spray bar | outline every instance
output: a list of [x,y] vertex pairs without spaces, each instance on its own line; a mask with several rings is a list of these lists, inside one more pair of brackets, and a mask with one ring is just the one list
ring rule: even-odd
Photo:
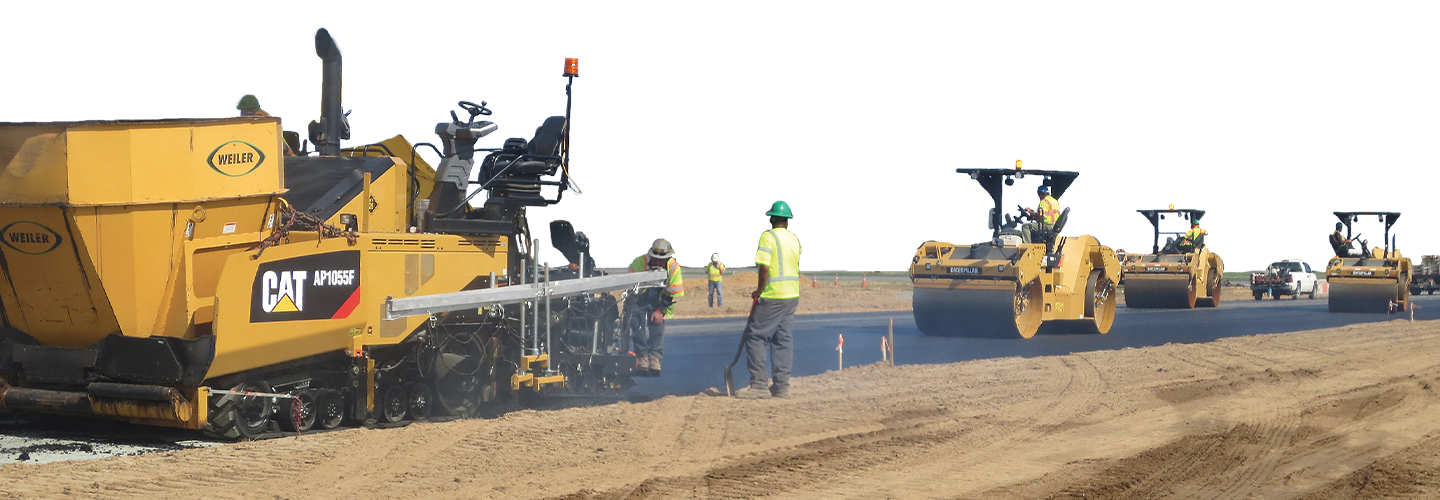
[[638,286],[663,285],[668,277],[666,270],[653,270],[642,272],[518,285],[423,296],[400,298],[386,297],[382,319],[391,320],[412,316],[421,316],[472,309],[494,305],[509,304],[547,297],[557,297],[622,290]]

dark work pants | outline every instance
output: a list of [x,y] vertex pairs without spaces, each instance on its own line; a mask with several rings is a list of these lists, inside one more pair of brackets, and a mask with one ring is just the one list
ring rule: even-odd
[[664,324],[649,324],[649,313],[631,315],[631,325],[633,352],[638,357],[650,356],[663,357],[663,342]]
[[792,330],[793,316],[798,307],[799,297],[788,299],[759,299],[750,315],[744,332],[743,339],[747,354],[747,365],[750,376],[750,387],[759,390],[768,390],[772,380],[766,376],[765,365],[765,357],[768,349],[774,386],[777,391],[788,390],[791,370],[793,363],[793,337]]

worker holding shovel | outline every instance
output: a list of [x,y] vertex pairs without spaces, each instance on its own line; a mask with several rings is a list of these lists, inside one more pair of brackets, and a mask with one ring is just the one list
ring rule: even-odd
[[[770,217],[772,228],[761,235],[755,259],[759,274],[758,287],[751,295],[755,301],[742,338],[742,344],[747,354],[747,366],[750,373],[750,385],[735,392],[735,396],[744,399],[767,399],[772,397],[789,398],[789,381],[793,358],[793,338],[791,327],[799,299],[799,261],[801,245],[797,237],[788,230],[788,221],[794,216],[785,201],[776,201],[767,213]],[[768,350],[773,378],[766,376],[765,360]]]

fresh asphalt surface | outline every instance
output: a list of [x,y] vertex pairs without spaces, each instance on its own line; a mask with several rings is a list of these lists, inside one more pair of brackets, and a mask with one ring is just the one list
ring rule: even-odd
[[[844,366],[872,364],[881,360],[881,337],[886,334],[889,319],[894,318],[896,363],[901,364],[929,364],[1014,356],[1030,357],[1159,345],[1170,343],[1198,343],[1229,337],[1302,331],[1410,318],[1409,314],[1329,313],[1326,298],[1272,299],[1257,300],[1234,293],[1217,308],[1201,308],[1186,310],[1142,310],[1119,306],[1112,330],[1106,335],[1038,335],[1030,339],[991,339],[924,336],[918,331],[910,311],[798,315],[794,319],[795,357],[792,376],[813,375],[837,369],[837,336],[844,335]],[[673,319],[666,327],[663,371],[660,377],[639,379],[630,394],[641,397],[693,394],[714,388],[724,391],[723,368],[733,360],[746,318]],[[1412,296],[1416,320],[1440,318],[1440,296]],[[744,357],[733,370],[736,388],[749,383]]]
[[[1030,357],[1178,343],[1199,343],[1226,337],[1290,332],[1396,320],[1410,315],[1328,313],[1326,298],[1253,301],[1247,296],[1242,300],[1224,301],[1218,309],[1169,310],[1132,310],[1119,306],[1114,326],[1107,335],[1039,335],[1030,339],[982,339],[924,336],[917,330],[910,311],[806,315],[795,317],[796,354],[793,374],[800,377],[837,369],[836,336],[845,335],[845,366],[872,364],[880,360],[880,339],[886,332],[889,319],[894,318],[896,351],[898,364],[946,363],[978,359],[1015,356]],[[0,461],[20,460],[35,463],[150,453],[219,445],[192,432],[103,421],[47,416],[17,418],[0,415]],[[723,367],[733,359],[746,318],[672,320],[667,328],[663,376],[640,379],[631,390],[632,400],[644,400],[663,396],[695,394],[712,387],[723,390]],[[1416,296],[1416,320],[1440,318],[1440,297]],[[749,382],[743,358],[733,371],[737,388]]]

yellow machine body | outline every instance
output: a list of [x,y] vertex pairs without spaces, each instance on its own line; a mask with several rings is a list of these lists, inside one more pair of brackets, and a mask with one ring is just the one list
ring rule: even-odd
[[[320,356],[364,358],[369,347],[399,344],[426,324],[424,316],[383,321],[379,310],[385,298],[440,293],[490,285],[475,277],[507,273],[509,237],[411,233],[413,186],[428,190],[435,173],[428,165],[411,166],[397,156],[325,160],[358,162],[351,195],[324,192],[335,201],[324,221],[338,227],[347,215],[356,219],[350,237],[322,237],[315,231],[296,231],[275,237],[289,194],[278,118],[0,124],[0,321],[0,338],[8,339],[0,360],[17,378],[0,381],[0,410],[72,413],[194,429],[205,427],[210,393],[201,382],[257,368]],[[398,136],[386,143],[409,154],[409,144]],[[165,361],[165,370],[138,366],[154,359]],[[365,390],[365,403],[373,407],[374,387]],[[269,236],[272,244],[262,250],[254,248]]]
[[1222,295],[1224,266],[1223,259],[1206,245],[1198,250],[1186,253],[1166,254],[1127,255],[1121,268],[1123,277],[1125,302],[1128,308],[1174,308],[1217,307]]
[[1053,322],[1056,329],[1072,329],[1094,333],[1107,333],[1113,324],[1115,307],[1114,288],[1121,274],[1114,250],[1100,244],[1092,235],[1059,237],[1052,253],[1053,262],[1047,263],[1045,244],[998,245],[988,242],[969,246],[930,241],[920,245],[909,271],[914,284],[914,309],[917,326],[928,335],[979,337],[1030,338],[1046,323]]
[[1334,257],[1327,263],[1326,278],[1329,283],[1328,307],[1331,312],[1396,312],[1409,310],[1410,305],[1410,282],[1412,274],[1412,262],[1403,256],[1399,250],[1392,249],[1387,252],[1384,248],[1373,248],[1367,257]]

